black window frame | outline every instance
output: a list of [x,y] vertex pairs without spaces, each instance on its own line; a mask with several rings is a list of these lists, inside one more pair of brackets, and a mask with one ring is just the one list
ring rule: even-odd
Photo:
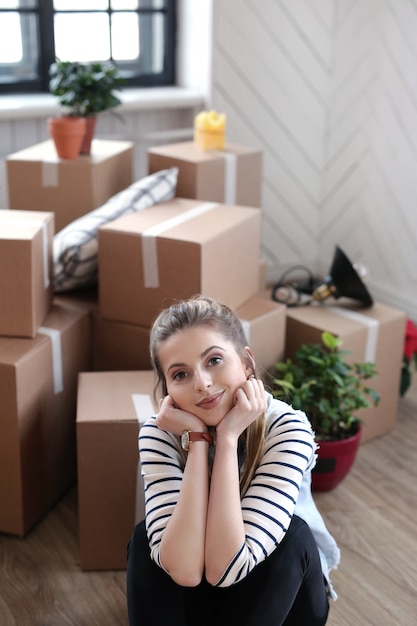
[[[54,18],[54,13],[65,13],[65,11],[55,11],[53,7],[53,0],[37,0],[34,7],[20,7],[16,9],[0,9],[0,17],[3,12],[17,12],[23,14],[34,14],[37,20],[38,34],[38,61],[37,66],[38,78],[31,80],[24,79],[7,82],[0,82],[0,94],[22,94],[47,93],[49,81],[49,67],[55,61]],[[159,74],[134,73],[127,70],[126,66],[114,61],[120,68],[126,79],[126,87],[147,87],[175,85],[176,75],[175,53],[176,49],[176,26],[177,4],[176,0],[164,0],[164,6],[160,8],[142,6],[132,12],[140,14],[149,14],[162,13],[164,17],[164,36],[163,69]],[[146,53],[146,49],[152,45],[146,29],[139,22],[141,30],[141,40]],[[118,12],[111,9],[109,1],[109,7],[105,12],[110,18],[112,13]],[[89,10],[85,13],[102,13],[103,11]]]

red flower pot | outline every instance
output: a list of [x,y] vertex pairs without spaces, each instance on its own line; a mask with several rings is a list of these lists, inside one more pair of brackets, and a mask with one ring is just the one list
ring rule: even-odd
[[361,428],[359,428],[357,433],[346,439],[330,441],[319,441],[318,457],[316,465],[312,472],[312,488],[316,491],[327,491],[334,488],[346,477],[352,466],[358,450],[361,434]]

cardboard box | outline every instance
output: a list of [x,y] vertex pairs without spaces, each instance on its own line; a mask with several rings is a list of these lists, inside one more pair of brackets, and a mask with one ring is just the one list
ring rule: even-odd
[[60,304],[64,306],[80,309],[90,312],[92,314],[98,310],[98,290],[96,286],[79,289],[67,292],[54,293],[53,304]]
[[34,339],[0,337],[0,531],[23,536],[76,480],[75,422],[78,372],[90,369],[91,322],[87,313],[54,305]]
[[380,405],[361,411],[360,416],[364,421],[362,443],[392,431],[395,425],[397,414],[406,318],[405,313],[397,309],[378,303],[369,308],[364,308],[341,299],[339,303],[287,308],[286,356],[293,357],[297,348],[303,343],[320,343],[322,331],[328,331],[344,340],[342,348],[351,352],[346,357],[347,362],[376,362],[378,373],[377,378],[369,380],[369,385],[380,393]]
[[42,323],[51,307],[53,294],[52,257],[52,245],[54,233],[54,213],[41,212],[0,210],[0,335],[27,337],[34,337],[38,328]]
[[153,147],[148,150],[148,172],[152,173],[173,166],[178,166],[179,172],[176,193],[177,197],[189,198],[256,207],[261,208],[262,162],[262,152],[258,149],[227,143],[224,151],[206,151],[199,147],[192,141]]
[[93,315],[93,369],[97,371],[118,371],[147,370],[151,369],[149,350],[149,344],[150,328],[102,318],[98,312]]
[[49,140],[20,151],[8,156],[6,160],[9,200],[9,207],[13,209],[51,211],[55,212],[55,228],[57,232],[77,218],[104,204],[109,198],[130,185],[133,181],[133,143],[125,141],[106,141],[95,139],[92,144],[91,155],[83,155],[74,160],[66,160],[58,158],[53,141]]
[[150,327],[160,309],[179,299],[188,298],[198,293],[213,297],[233,308],[242,304],[256,293],[259,287],[260,224],[261,212],[252,208],[211,203],[204,203],[194,200],[176,198],[136,213],[125,216],[98,229],[99,250],[99,312],[105,318]]
[[77,415],[78,489],[80,543],[80,566],[85,570],[126,569],[126,547],[136,522],[144,518],[143,497],[143,484],[138,473],[139,460],[138,451],[138,437],[140,425],[154,414],[151,398],[154,380],[152,371],[136,372],[103,372],[81,373],[79,377]]
[[[286,314],[286,306],[259,296],[255,296],[235,310],[242,323],[249,345],[253,352],[255,358],[257,371],[261,376],[271,371],[275,363],[282,360],[284,356],[285,344]],[[266,375],[266,383],[269,379]]]

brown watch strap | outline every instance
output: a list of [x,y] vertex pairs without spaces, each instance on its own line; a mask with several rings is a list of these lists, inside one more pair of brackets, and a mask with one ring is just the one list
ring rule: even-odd
[[209,432],[195,432],[189,431],[188,433],[189,441],[192,442],[205,441],[212,445],[213,442],[213,437],[211,433]]

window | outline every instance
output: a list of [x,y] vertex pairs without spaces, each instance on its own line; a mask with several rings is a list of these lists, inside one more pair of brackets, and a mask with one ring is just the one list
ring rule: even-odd
[[49,68],[55,59],[74,61],[112,60],[118,65],[130,86],[151,86],[175,84],[176,0],[0,0],[0,93],[23,93],[48,92]]

